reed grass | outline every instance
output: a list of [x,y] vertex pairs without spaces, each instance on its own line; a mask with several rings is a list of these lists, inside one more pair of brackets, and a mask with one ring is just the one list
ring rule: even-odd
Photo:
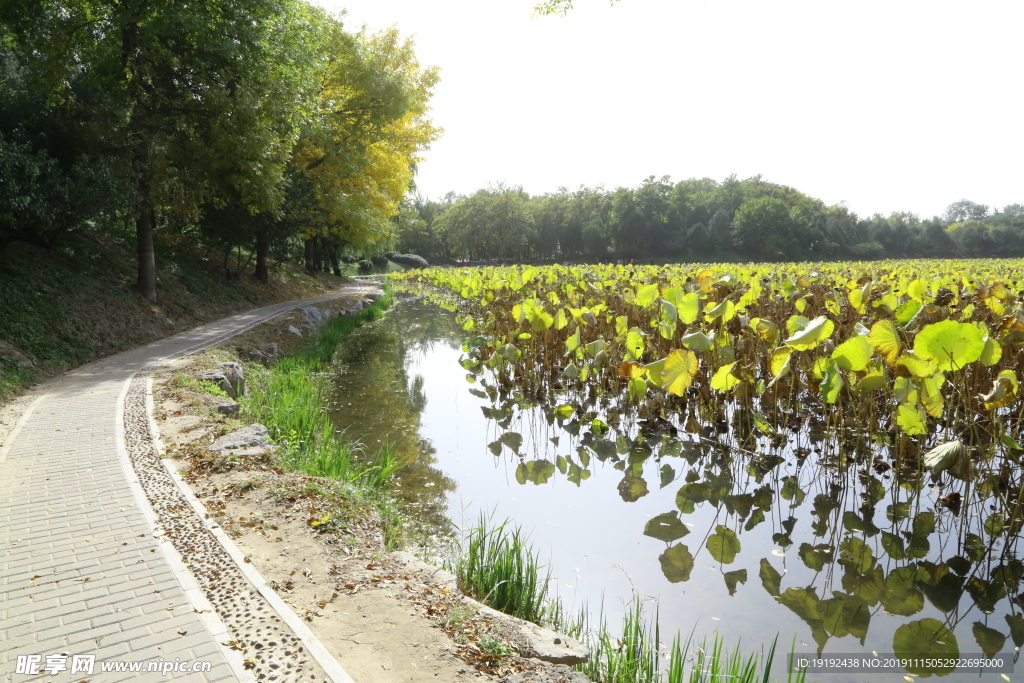
[[355,484],[374,490],[382,490],[391,476],[400,466],[396,446],[385,442],[372,457],[363,454],[361,445],[335,429],[326,410],[325,393],[326,378],[320,372],[332,359],[339,342],[361,325],[380,318],[391,303],[392,298],[389,290],[385,295],[356,315],[333,318],[294,355],[281,360],[270,369],[253,368],[250,372],[250,395],[244,399],[243,406],[247,418],[266,426],[272,439],[278,444],[281,464],[287,469]]
[[538,624],[543,619],[550,572],[542,575],[544,568],[537,555],[528,544],[528,539],[520,527],[511,525],[509,519],[495,526],[491,517],[481,512],[478,525],[469,530],[465,551],[457,557],[452,568],[464,593],[495,609]]
[[[553,628],[584,643],[592,652],[589,661],[576,667],[596,683],[771,683],[783,680],[789,683],[805,683],[806,673],[791,668],[782,679],[772,675],[778,637],[774,640],[766,653],[756,652],[745,654],[739,644],[729,650],[725,646],[725,638],[717,633],[697,644],[691,635],[684,641],[677,633],[669,647],[662,646],[658,613],[648,614],[640,597],[635,595],[625,610],[621,629],[616,630],[609,626],[603,604],[598,612],[596,625],[591,626],[591,614],[586,604],[574,612],[567,610],[561,600],[546,593],[551,571],[541,564],[522,529],[508,520],[496,525],[491,516],[481,513],[477,526],[469,530],[462,553],[448,563],[464,593],[500,611]],[[792,650],[788,663],[794,660]]]

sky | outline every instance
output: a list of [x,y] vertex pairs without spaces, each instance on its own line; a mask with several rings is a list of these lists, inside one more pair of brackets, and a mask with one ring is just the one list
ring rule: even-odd
[[416,180],[419,192],[435,199],[450,191],[465,195],[502,182],[536,195],[579,186],[636,187],[648,176],[739,178],[754,176],[793,187],[830,205],[844,202],[861,216],[905,210],[926,218],[942,214],[948,204],[964,198],[992,206],[1024,202],[1024,151],[1019,34],[1024,18],[1024,2],[920,2],[909,0],[776,0],[622,0],[613,6],[602,0],[579,0],[567,16],[532,17],[533,0],[318,0],[331,11],[345,10],[349,28],[381,29],[393,25],[414,38],[421,63],[441,67],[441,80],[432,100],[432,117],[446,132],[426,153]]

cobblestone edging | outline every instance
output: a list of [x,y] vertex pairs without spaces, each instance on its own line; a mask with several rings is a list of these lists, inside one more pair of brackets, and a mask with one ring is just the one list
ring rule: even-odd
[[231,634],[233,648],[242,652],[246,667],[250,669],[258,681],[281,683],[331,680],[311,657],[301,641],[250,582],[189,503],[163,465],[150,434],[147,407],[147,381],[145,376],[138,375],[132,379],[124,404],[124,436],[129,458],[141,485],[158,519],[159,528],[178,552]]

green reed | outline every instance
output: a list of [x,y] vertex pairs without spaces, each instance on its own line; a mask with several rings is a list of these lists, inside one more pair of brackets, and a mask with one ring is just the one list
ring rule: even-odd
[[481,513],[478,526],[469,530],[465,550],[451,566],[464,593],[495,609],[538,624],[543,617],[550,573],[541,574],[545,568],[540,562],[539,557],[528,544],[526,536],[520,527],[512,527],[509,519],[495,526],[488,515]]

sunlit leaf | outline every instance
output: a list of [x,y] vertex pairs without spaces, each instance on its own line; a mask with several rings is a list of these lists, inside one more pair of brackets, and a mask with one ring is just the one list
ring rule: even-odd
[[985,347],[984,335],[976,326],[951,320],[945,320],[926,326],[916,335],[914,343],[915,354],[920,358],[933,362],[943,371],[953,371],[961,369],[970,363],[979,360]]
[[736,363],[734,362],[724,365],[716,371],[711,380],[711,385],[712,389],[723,392],[732,390],[741,380],[732,374],[732,370]]
[[831,356],[840,368],[859,372],[865,369],[874,352],[874,347],[867,337],[861,336],[855,336],[840,345],[832,352]]
[[706,335],[699,331],[685,335],[680,338],[680,343],[686,348],[691,350],[704,352],[712,348],[714,341]]
[[662,388],[671,393],[681,396],[692,383],[698,368],[698,360],[696,355],[691,351],[674,350],[665,360],[661,375],[662,383]]
[[830,337],[834,329],[834,323],[823,315],[811,321],[803,328],[785,340],[785,344],[796,350],[808,350],[814,348]]
[[905,404],[900,404],[897,409],[897,423],[904,432],[911,436],[925,433],[927,430],[925,418],[922,408]]
[[882,320],[877,322],[873,325],[869,336],[869,340],[884,357],[889,364],[895,363],[902,349],[902,342],[893,324],[887,320]]

